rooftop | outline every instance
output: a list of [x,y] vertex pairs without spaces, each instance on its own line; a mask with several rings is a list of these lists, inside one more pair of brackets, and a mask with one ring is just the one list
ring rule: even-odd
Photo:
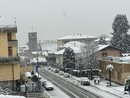
[[59,38],[56,40],[61,40],[74,39],[79,39],[92,38],[98,38],[94,36],[90,36],[81,34],[75,34],[77,35],[72,35]]
[[6,32],[10,33],[11,32],[15,32],[16,34],[17,30],[17,26],[15,25],[0,25],[0,32]]

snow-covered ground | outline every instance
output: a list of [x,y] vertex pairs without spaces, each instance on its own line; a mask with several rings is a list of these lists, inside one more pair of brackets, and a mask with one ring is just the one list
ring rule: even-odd
[[[89,81],[91,82],[91,86],[84,86],[80,85],[79,80],[80,78],[73,76],[70,78],[65,78],[67,81],[69,81],[83,88],[95,93],[96,94],[100,94],[104,95],[104,98],[110,98],[108,97],[113,98],[130,98],[129,94],[124,94],[124,86],[116,84],[112,82],[112,86],[109,86],[107,85],[107,81],[105,80],[100,80],[102,81],[98,84],[100,85],[96,85],[94,84],[94,80]],[[56,73],[49,71],[52,73],[60,77],[64,78],[62,75],[60,75]],[[60,96],[59,98],[61,98]],[[65,98],[67,98],[66,96]]]
[[[71,98],[66,94],[53,84],[54,90],[50,91],[47,91],[49,96],[51,97],[49,98]],[[46,79],[42,77],[43,78],[41,78],[44,82]]]
[[[118,98],[130,98],[129,94],[124,94],[124,86],[116,84],[112,82],[112,86],[108,86],[107,82],[109,81],[104,80],[100,80],[102,81],[98,84],[100,85],[94,84],[94,80],[89,81],[91,82],[91,86],[95,87],[100,90],[102,90],[108,93],[108,95],[108,97],[106,97],[107,95],[107,94],[104,94],[106,96],[103,98],[106,98],[110,97],[109,95],[111,94],[118,96],[117,97]],[[75,80],[79,81],[79,78],[73,76],[72,78]],[[88,89],[88,88],[89,87],[83,86],[82,85],[83,88]],[[98,90],[94,91],[94,89],[91,90],[93,91],[94,92],[98,92]],[[111,98],[114,98],[116,97],[113,97],[112,96],[112,95],[111,96]],[[90,91],[91,89],[89,89]],[[101,93],[103,94],[103,92]]]
[[63,92],[57,87],[54,85],[54,90],[52,91],[48,91],[49,94],[51,98],[71,98]]
[[0,95],[0,98],[26,98],[22,96],[9,95]]

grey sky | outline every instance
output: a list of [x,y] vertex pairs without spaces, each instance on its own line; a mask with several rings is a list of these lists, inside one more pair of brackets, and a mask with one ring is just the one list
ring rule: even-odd
[[0,24],[13,24],[14,22],[14,17],[17,17],[16,18],[18,29],[17,37],[19,41],[19,44],[25,44],[28,40],[28,32],[32,31],[32,29],[38,33],[38,40],[55,40],[58,38],[68,35],[79,34],[77,33],[96,36],[100,36],[101,34],[105,34],[110,35],[110,32],[112,32],[112,24],[114,17],[118,14],[126,14],[127,18],[130,23],[130,0],[0,0],[0,14],[1,16],[0,20]]

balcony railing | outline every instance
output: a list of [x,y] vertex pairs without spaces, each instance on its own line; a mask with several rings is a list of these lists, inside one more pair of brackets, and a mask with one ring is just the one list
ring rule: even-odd
[[0,25],[0,32],[2,32],[13,33],[11,32],[17,33],[17,26],[15,25]]
[[15,64],[20,62],[20,58],[17,56],[15,57],[0,57],[0,64]]
[[17,46],[18,45],[18,41],[16,40],[9,40],[8,42],[8,46]]

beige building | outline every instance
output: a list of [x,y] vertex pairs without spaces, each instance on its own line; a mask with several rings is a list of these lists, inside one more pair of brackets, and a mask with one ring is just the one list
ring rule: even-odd
[[100,73],[102,77],[103,77],[109,80],[109,73],[107,69],[106,71],[106,66],[109,64],[113,65],[113,70],[111,72],[111,81],[115,82],[119,84],[122,84],[122,86],[125,82],[125,78],[126,80],[127,76],[130,76],[130,64],[128,63],[110,61],[104,60],[100,60],[99,63],[100,67],[99,65],[99,69],[101,70],[101,73]]
[[63,45],[67,43],[67,42],[74,41],[78,41],[82,43],[88,44],[95,40],[96,38],[97,40],[97,37],[85,35],[81,34],[79,34],[75,35],[67,36],[60,38],[57,39],[57,43],[58,47]]
[[6,83],[6,86],[10,87],[9,86],[13,89],[15,88],[16,80],[19,80],[20,78],[20,70],[19,61],[20,61],[18,56],[17,55],[17,49],[18,41],[16,39],[17,28],[16,25],[11,26],[9,25],[5,26],[0,26],[0,81],[1,81],[0,83],[2,84]]
[[99,46],[95,47],[95,50],[93,50],[98,52],[98,58],[99,60],[103,59],[108,56],[119,57],[121,56],[121,52],[120,49],[118,49],[112,46],[108,45],[97,45]]

